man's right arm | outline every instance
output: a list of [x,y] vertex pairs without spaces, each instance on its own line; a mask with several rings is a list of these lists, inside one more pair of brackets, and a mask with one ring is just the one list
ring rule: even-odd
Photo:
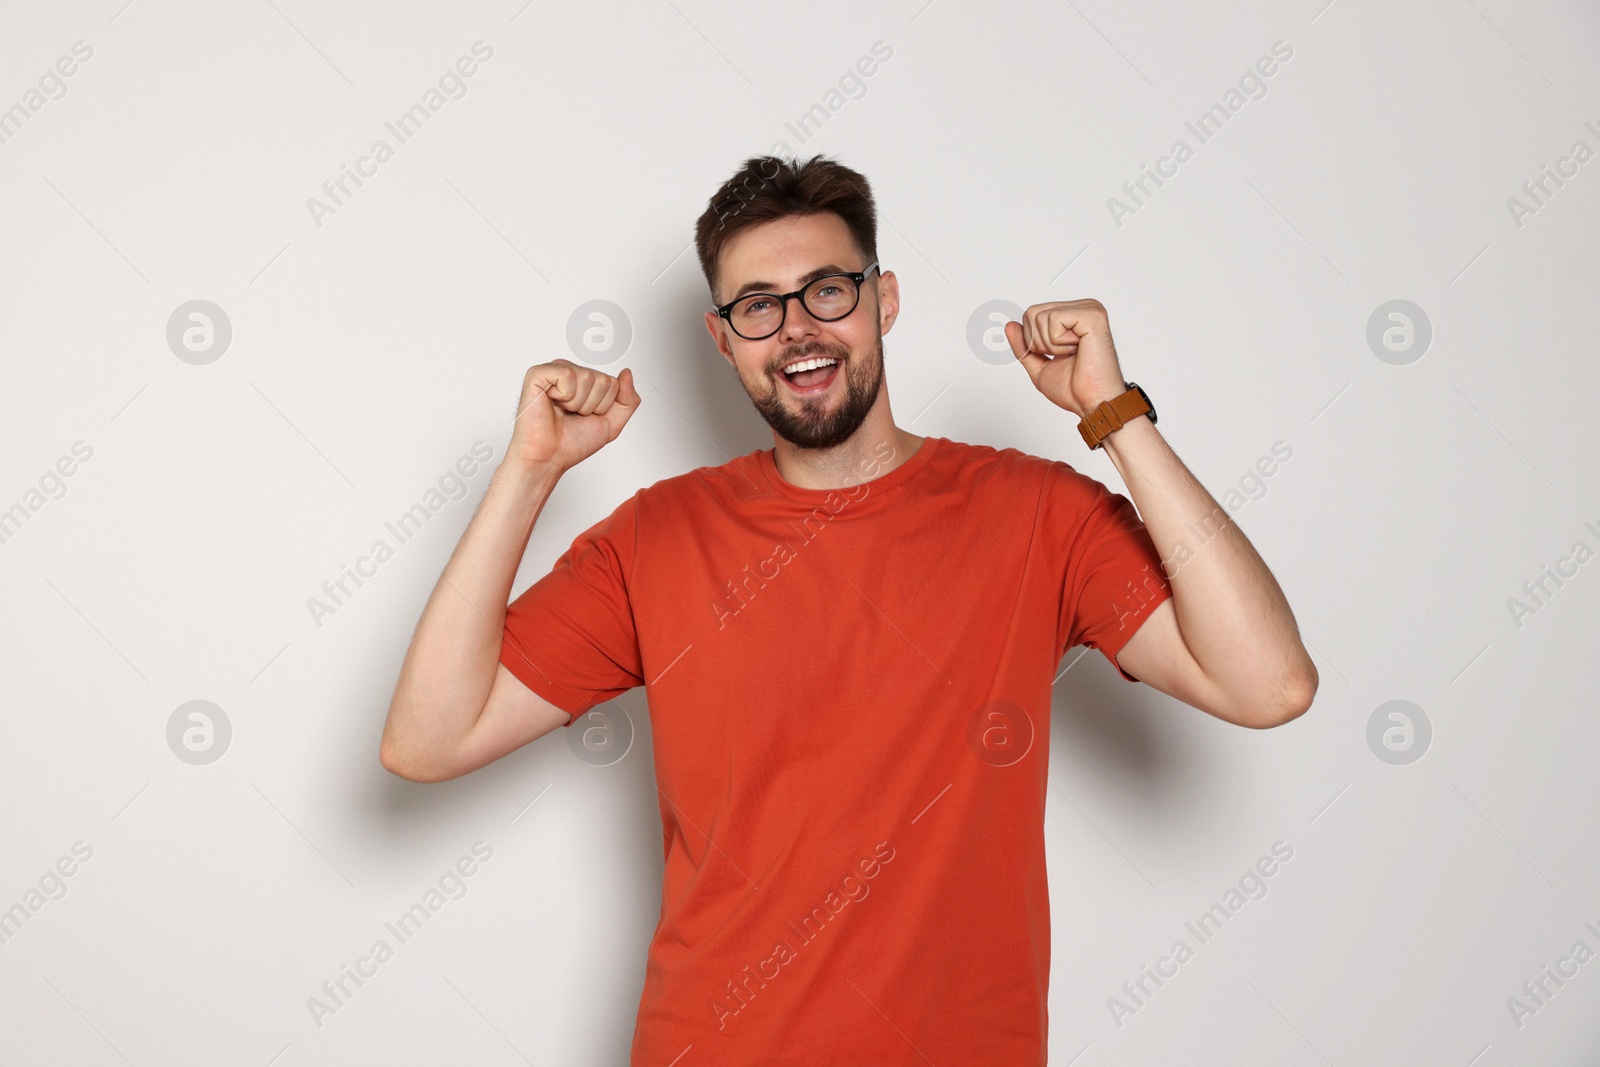
[[560,360],[531,368],[526,376],[510,447],[425,606],[405,657],[383,730],[379,761],[391,772],[413,781],[438,782],[466,774],[567,723],[569,714],[533,692],[500,663],[503,627],[512,584],[536,520],[562,473],[615,438],[640,402],[629,369],[616,378]]

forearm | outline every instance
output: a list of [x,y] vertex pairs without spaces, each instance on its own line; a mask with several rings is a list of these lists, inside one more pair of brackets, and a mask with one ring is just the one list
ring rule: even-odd
[[1140,416],[1108,436],[1104,448],[1122,477],[1163,562],[1163,572],[1170,581],[1179,631],[1199,667],[1218,691],[1244,707],[1280,707],[1315,689],[1317,673],[1303,646],[1287,600],[1264,561],[1226,511],[1191,474],[1150,419]]
[[404,659],[383,732],[381,760],[389,767],[415,766],[430,753],[450,752],[475,724],[489,696],[498,665],[506,609],[513,580],[533,527],[560,474],[553,468],[524,468],[509,460],[501,464],[425,606]]

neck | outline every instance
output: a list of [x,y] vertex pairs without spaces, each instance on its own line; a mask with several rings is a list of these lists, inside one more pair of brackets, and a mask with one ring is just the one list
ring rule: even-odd
[[[885,387],[861,425],[848,439],[829,449],[803,449],[774,433],[774,461],[783,479],[796,487],[811,489],[837,489],[859,484],[868,480],[862,472],[870,469],[876,479],[903,464],[926,440],[896,426],[889,408],[887,391]],[[891,451],[890,459],[882,459],[886,451]]]

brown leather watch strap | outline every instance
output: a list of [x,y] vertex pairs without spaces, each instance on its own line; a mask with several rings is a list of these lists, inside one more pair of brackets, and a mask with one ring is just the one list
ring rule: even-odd
[[1096,408],[1088,413],[1079,423],[1080,432],[1089,448],[1100,448],[1108,435],[1136,417],[1150,413],[1151,408],[1137,388],[1131,388],[1114,398],[1103,402]]

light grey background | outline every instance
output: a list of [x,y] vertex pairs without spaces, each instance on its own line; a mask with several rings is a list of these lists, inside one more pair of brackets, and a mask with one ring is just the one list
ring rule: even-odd
[[[1047,824],[1054,919],[1050,1062],[1092,1065],[1580,1065],[1600,1056],[1600,961],[1588,962],[1520,1025],[1506,1002],[1581,941],[1600,951],[1596,681],[1600,562],[1587,562],[1533,614],[1516,620],[1507,602],[1581,540],[1600,549],[1595,324],[1600,158],[1519,222],[1507,202],[1581,141],[1600,150],[1600,11],[1574,0],[1192,4],[906,2],[764,6],[702,0],[423,4],[107,2],[7,6],[0,16],[0,107],[30,111],[0,150],[0,508],[24,507],[0,552],[5,743],[0,749],[0,908],[23,908],[0,952],[0,1061],[22,1064],[624,1063],[659,900],[660,842],[646,706],[638,690],[617,701],[638,734],[620,762],[582,761],[558,733],[455,783],[421,787],[392,778],[376,761],[380,726],[413,622],[489,477],[482,469],[333,614],[314,620],[307,605],[480,440],[502,456],[523,368],[565,354],[569,315],[590,299],[624,308],[633,340],[605,369],[633,367],[645,402],[621,439],[563,480],[533,536],[515,589],[543,574],[574,536],[642,485],[772,443],[705,333],[691,225],[712,191],[748,154],[831,153],[868,174],[881,203],[881,260],[900,275],[905,307],[886,345],[893,410],[911,430],[1057,457],[1122,491],[1114,470],[1014,367],[985,362],[966,343],[967,318],[981,303],[1097,297],[1107,305],[1125,372],[1148,389],[1175,450],[1219,499],[1281,441],[1294,451],[1236,516],[1283,584],[1323,679],[1312,711],[1280,730],[1249,732],[1120,680],[1099,654],[1070,650],[1057,683]],[[1280,840],[1294,855],[1194,958],[1119,1026],[1109,1004]],[[306,1002],[360,957],[479,840],[494,851],[452,900],[320,1026]],[[478,40],[493,56],[336,212],[314,220],[306,201],[356,160]],[[1414,701],[1433,726],[1424,758],[1396,766],[1368,748],[1368,718],[1388,700]],[[1424,309],[1434,336],[1420,360],[1393,366],[1367,345],[1368,317],[1397,298]],[[226,312],[232,344],[203,366],[178,359],[166,343],[169,316],[197,298]],[[221,759],[192,764],[168,747],[169,718],[193,699],[222,708],[232,737]],[[1294,53],[1205,145],[1185,129],[1281,40]],[[803,143],[789,127],[881,40],[893,55]],[[1182,137],[1195,155],[1120,226],[1106,203]],[[56,98],[26,96],[78,40],[93,49]],[[58,897],[29,895],[78,841],[88,851]],[[45,474],[80,441],[93,455],[57,484]]]

